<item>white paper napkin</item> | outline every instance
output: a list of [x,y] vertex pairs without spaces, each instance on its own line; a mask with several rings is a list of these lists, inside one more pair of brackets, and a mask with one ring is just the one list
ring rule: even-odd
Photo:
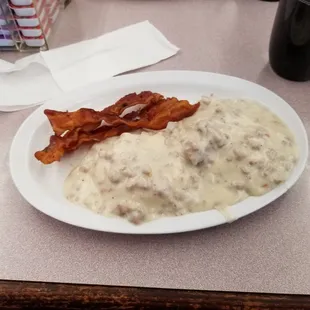
[[[61,94],[62,92],[53,78],[49,70],[44,66],[34,62],[19,70],[15,68],[11,67],[11,72],[4,73],[0,73],[0,111],[7,112],[15,111],[36,105],[43,103],[45,101]],[[0,70],[3,68],[0,63]],[[7,65],[6,68],[9,68]]]
[[160,31],[147,21],[144,21],[106,34],[99,37],[26,57],[13,64],[0,59],[0,110],[15,110],[19,107],[39,104],[64,92],[79,88],[98,81],[106,79],[121,73],[153,64],[177,54],[179,48],[169,42]]

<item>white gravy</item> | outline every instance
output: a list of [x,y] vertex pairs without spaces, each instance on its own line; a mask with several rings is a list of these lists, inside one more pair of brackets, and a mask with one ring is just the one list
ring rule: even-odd
[[72,202],[86,207],[97,213],[107,216],[120,216],[136,224],[166,216],[177,216],[192,212],[207,210],[215,208],[220,210],[251,196],[263,195],[277,186],[288,178],[298,156],[294,137],[286,125],[275,115],[266,108],[252,101],[246,100],[219,99],[211,97],[203,97],[199,110],[192,116],[177,123],[172,123],[163,131],[143,131],[123,134],[94,145],[82,161],[69,175],[65,181],[64,190],[66,198]]

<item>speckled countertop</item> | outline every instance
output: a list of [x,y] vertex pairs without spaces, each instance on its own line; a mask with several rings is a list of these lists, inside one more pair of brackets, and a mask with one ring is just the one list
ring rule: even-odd
[[[176,288],[258,292],[310,294],[310,172],[309,165],[300,180],[287,194],[259,212],[231,224],[201,231],[176,235],[158,236],[132,236],[108,234],[80,229],[57,221],[35,210],[23,199],[13,185],[8,168],[8,153],[11,140],[22,121],[30,114],[31,109],[9,114],[0,113],[0,198],[0,279],[48,281]],[[168,39],[182,49],[179,55],[144,70],[181,69],[211,71],[233,75],[253,81],[270,89],[288,101],[299,114],[304,122],[308,132],[310,128],[310,83],[295,83],[286,81],[274,75],[268,64],[268,41],[277,4],[250,0],[75,0],[62,15],[50,40],[51,48],[99,35],[132,23],[148,19],[166,35]],[[0,58],[13,61],[17,54],[0,53]]]

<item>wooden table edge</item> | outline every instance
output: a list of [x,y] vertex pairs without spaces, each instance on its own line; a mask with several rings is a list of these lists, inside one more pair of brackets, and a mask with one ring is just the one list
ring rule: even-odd
[[281,309],[306,310],[310,309],[310,295],[269,294],[257,293],[231,292],[184,290],[149,288],[127,287],[75,284],[16,281],[0,280],[0,309],[164,309],[215,309],[236,310]]

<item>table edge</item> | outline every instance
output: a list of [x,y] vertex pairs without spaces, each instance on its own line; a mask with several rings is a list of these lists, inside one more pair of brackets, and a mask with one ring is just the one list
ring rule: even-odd
[[236,309],[240,310],[263,309],[275,309],[310,310],[310,295],[271,294],[259,293],[231,292],[186,290],[110,286],[40,282],[0,280],[0,309],[94,309],[160,309],[164,308],[169,309],[211,309],[228,310]]

